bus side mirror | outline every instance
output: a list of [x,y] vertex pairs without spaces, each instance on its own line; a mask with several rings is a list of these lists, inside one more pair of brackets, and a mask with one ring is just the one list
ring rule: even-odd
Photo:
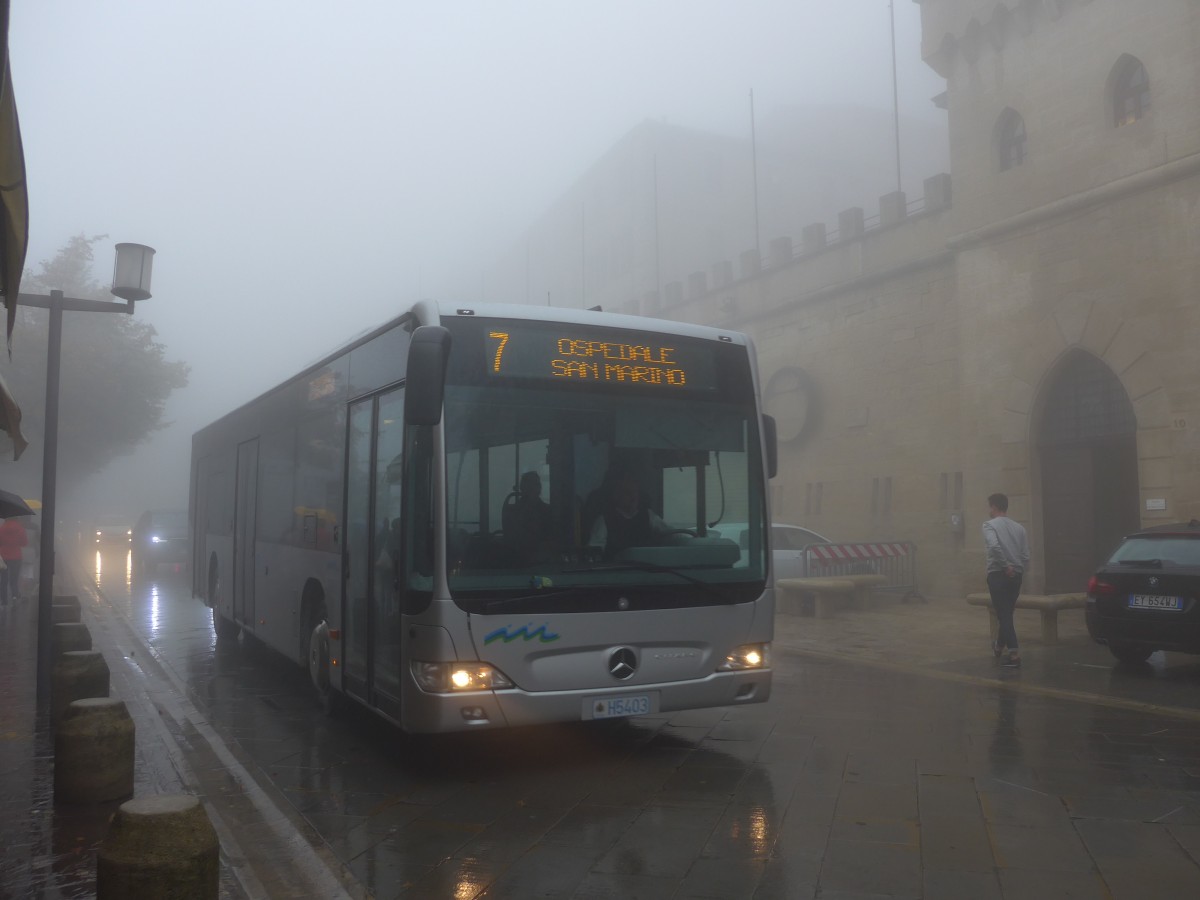
[[417,327],[411,338],[407,365],[404,411],[406,424],[417,426],[433,426],[441,420],[446,372],[451,344],[450,332],[442,326],[426,325]]
[[777,475],[778,465],[777,434],[776,420],[772,416],[764,414],[762,419],[768,470],[768,478],[773,478]]

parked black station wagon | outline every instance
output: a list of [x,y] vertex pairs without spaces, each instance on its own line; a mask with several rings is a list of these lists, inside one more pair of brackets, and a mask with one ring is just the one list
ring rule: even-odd
[[1151,527],[1127,536],[1090,580],[1087,589],[1086,622],[1090,634],[1098,643],[1105,644],[1119,661],[1134,663],[1143,662],[1157,649],[1200,654],[1200,519],[1187,523]]

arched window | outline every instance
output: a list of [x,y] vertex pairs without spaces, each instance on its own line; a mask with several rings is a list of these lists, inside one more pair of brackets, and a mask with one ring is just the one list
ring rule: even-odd
[[1000,171],[1006,171],[1023,164],[1026,157],[1026,131],[1022,116],[1009,107],[1000,116],[997,122],[995,136]]
[[1149,79],[1143,64],[1134,57],[1125,54],[1116,64],[1110,81],[1114,126],[1119,127],[1133,123],[1142,118],[1149,110],[1151,106]]

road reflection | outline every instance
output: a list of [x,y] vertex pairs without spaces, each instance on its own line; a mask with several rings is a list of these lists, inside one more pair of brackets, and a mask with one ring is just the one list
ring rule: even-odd
[[95,550],[93,568],[95,585],[110,595],[114,589],[128,591],[132,584],[132,552],[129,548],[113,549],[99,548]]

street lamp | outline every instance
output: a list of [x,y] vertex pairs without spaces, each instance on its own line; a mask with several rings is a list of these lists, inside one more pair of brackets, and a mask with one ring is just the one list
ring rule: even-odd
[[61,352],[62,312],[66,310],[133,314],[135,301],[148,299],[154,250],[146,245],[118,242],[111,293],[127,302],[123,303],[64,297],[62,290],[51,290],[49,295],[19,294],[18,305],[49,310],[42,488],[42,522],[39,563],[37,696],[39,708],[45,709],[49,699],[51,668],[51,638],[56,510],[58,414]]

